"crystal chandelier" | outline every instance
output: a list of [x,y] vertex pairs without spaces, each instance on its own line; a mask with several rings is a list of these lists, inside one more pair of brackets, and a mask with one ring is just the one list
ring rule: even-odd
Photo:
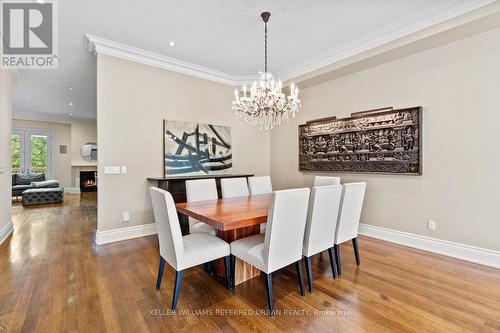
[[283,121],[288,121],[290,113],[294,118],[301,106],[301,102],[298,96],[298,88],[292,83],[290,87],[290,96],[284,94],[281,80],[275,81],[272,75],[268,70],[267,51],[267,24],[271,14],[264,11],[261,15],[265,25],[265,60],[264,58],[265,69],[261,76],[260,80],[254,82],[248,90],[245,84],[240,91],[234,89],[235,99],[232,104],[232,110],[240,118],[266,132],[268,132]]

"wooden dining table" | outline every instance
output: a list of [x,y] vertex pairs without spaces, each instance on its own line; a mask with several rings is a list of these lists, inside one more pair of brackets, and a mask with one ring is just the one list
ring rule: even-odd
[[[260,233],[260,224],[266,223],[268,217],[268,213],[272,198],[272,193],[262,195],[239,197],[204,201],[177,203],[176,208],[178,212],[202,222],[206,223],[215,229],[217,237],[222,239],[229,243],[239,239]],[[237,258],[235,272],[235,284],[240,284],[256,276],[260,275],[260,271],[251,265]],[[223,259],[217,261],[216,266],[216,271],[218,275],[224,277],[224,270]]]

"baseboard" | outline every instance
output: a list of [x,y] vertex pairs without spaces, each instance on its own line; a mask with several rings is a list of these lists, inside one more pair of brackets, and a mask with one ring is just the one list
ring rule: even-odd
[[76,188],[64,188],[65,193],[77,194],[81,193],[80,188],[74,187]]
[[[359,234],[382,240],[407,246],[451,257],[479,264],[496,268],[500,268],[500,252],[448,241],[380,227],[363,224],[359,225]],[[96,244],[101,245],[131,239],[157,234],[156,223],[142,225],[104,231],[97,231],[95,239]],[[0,241],[4,232],[3,229],[0,233]],[[12,223],[11,228],[5,239],[12,230]]]
[[13,231],[14,230],[12,221],[5,226],[1,229],[0,230],[0,245],[6,240]]
[[154,223],[142,225],[115,229],[104,231],[97,231],[96,233],[95,242],[97,245],[101,245],[120,241],[142,237],[157,234],[156,224]]
[[496,268],[500,268],[500,252],[448,241],[438,239],[409,233],[365,224],[360,224],[358,233],[364,235],[382,240],[407,246],[435,253],[463,260],[479,264]]

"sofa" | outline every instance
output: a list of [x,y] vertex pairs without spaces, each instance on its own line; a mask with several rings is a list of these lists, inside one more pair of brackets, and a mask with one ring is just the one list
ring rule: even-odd
[[24,191],[29,189],[42,188],[55,188],[59,187],[59,182],[50,182],[44,185],[35,186],[32,182],[42,182],[46,181],[45,174],[41,173],[13,173],[12,176],[12,197],[16,197],[21,196]]

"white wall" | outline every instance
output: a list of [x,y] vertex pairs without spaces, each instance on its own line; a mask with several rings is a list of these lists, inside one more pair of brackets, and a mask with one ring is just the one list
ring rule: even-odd
[[12,102],[11,95],[14,79],[12,73],[8,70],[0,70],[0,165],[5,167],[5,172],[0,173],[0,243],[3,241],[10,231],[12,226],[11,215],[11,184],[12,180],[11,175],[11,144],[12,122]]
[[[97,62],[97,118],[99,155],[98,162],[99,183],[98,190],[98,230],[102,231],[150,223],[154,222],[149,196],[148,187],[155,184],[146,182],[146,177],[163,177],[163,148],[162,119],[193,121],[231,126],[232,130],[233,160],[233,173],[247,172],[262,175],[269,174],[270,168],[269,136],[250,126],[238,124],[231,110],[233,88],[225,85],[176,73],[153,67],[99,54]],[[128,166],[127,175],[103,175],[103,166]],[[130,211],[130,223],[122,223],[122,211]]]
[[[357,181],[368,181],[368,186],[362,221],[368,224],[500,251],[500,220],[497,209],[500,205],[500,179],[498,175],[500,160],[499,138],[500,107],[500,28],[481,34],[343,77],[306,88],[301,93],[303,107],[296,120],[273,131],[271,138],[271,173],[275,187],[287,188],[312,184],[313,175],[298,172],[298,125],[308,120],[335,115],[339,117],[347,116],[352,112],[387,106],[402,107],[423,106],[423,176],[371,175],[340,174],[344,182]],[[425,228],[428,218],[437,221],[437,231],[430,231]]]

